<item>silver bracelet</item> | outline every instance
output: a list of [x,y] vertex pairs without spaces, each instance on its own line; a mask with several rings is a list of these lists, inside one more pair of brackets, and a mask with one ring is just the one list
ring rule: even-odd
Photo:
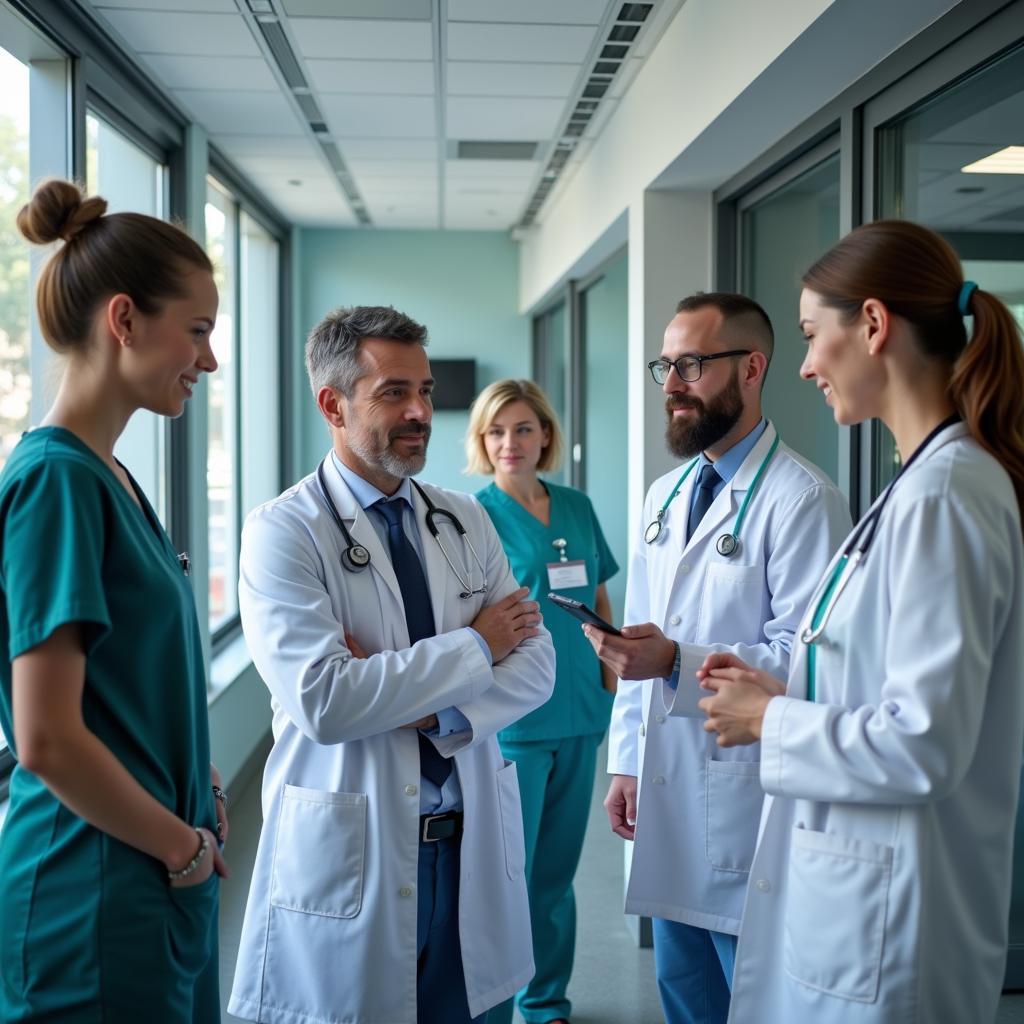
[[219,800],[221,803],[225,812],[227,811],[228,805],[228,800],[226,791],[217,785],[213,785],[212,789],[215,800]]
[[210,848],[210,844],[205,832],[199,828],[195,828],[195,831],[198,835],[200,839],[200,846],[198,851],[190,861],[181,869],[176,871],[168,870],[168,879],[173,882],[186,878],[195,872],[199,867]]

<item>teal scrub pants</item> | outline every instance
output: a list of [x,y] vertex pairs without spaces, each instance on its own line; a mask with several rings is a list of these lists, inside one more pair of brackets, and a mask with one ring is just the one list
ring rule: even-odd
[[[505,758],[516,761],[523,813],[527,876],[536,974],[516,996],[519,1010],[527,1024],[540,1024],[569,1016],[571,1006],[566,991],[573,964],[576,927],[576,912],[573,881],[580,857],[592,798],[596,756],[602,733],[551,740],[523,741],[499,741]],[[509,1000],[489,1011],[488,1024],[507,1024],[512,1020],[513,1000]]]

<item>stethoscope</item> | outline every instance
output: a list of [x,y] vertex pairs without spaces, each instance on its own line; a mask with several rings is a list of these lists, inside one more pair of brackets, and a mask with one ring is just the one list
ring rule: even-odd
[[[739,550],[741,529],[749,505],[758,487],[767,466],[778,448],[780,439],[777,434],[768,452],[762,461],[744,498],[731,531],[723,534],[717,540],[716,549],[723,557],[730,558]],[[688,465],[653,520],[644,532],[644,541],[649,545],[657,541],[662,534],[665,519],[669,508],[683,484],[699,461],[699,456]]]
[[801,640],[808,648],[808,677],[807,700],[815,701],[815,645],[823,635],[832,613],[858,565],[864,560],[873,542],[882,513],[898,481],[938,435],[961,419],[959,414],[953,414],[932,430],[901,467],[876,504],[863,518],[849,539],[818,601],[809,626],[802,631]]
[[[457,516],[449,510],[436,506],[417,481],[411,480],[412,485],[426,504],[425,523],[429,532],[438,545],[445,559],[462,588],[459,597],[466,600],[478,594],[486,593],[488,589],[486,571],[466,531]],[[346,546],[341,555],[342,566],[349,572],[360,573],[370,565],[371,557],[367,548],[355,541],[339,513],[328,491],[322,461],[317,470],[318,483],[331,515],[343,536]],[[471,571],[463,558],[463,574],[456,566],[441,540],[439,528],[436,521],[439,516],[448,520],[472,555],[480,572],[482,580],[480,588],[473,588]]]

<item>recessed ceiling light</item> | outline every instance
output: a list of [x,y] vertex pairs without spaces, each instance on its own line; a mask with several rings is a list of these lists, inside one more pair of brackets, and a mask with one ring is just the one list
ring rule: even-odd
[[1009,146],[961,168],[962,173],[1013,174],[1024,174],[1024,146]]

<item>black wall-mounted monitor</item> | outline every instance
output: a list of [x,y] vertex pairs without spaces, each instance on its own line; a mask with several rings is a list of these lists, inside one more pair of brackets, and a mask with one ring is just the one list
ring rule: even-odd
[[433,406],[435,410],[461,410],[468,409],[476,396],[476,362],[471,359],[436,359],[430,358],[431,374],[435,381],[433,396]]

